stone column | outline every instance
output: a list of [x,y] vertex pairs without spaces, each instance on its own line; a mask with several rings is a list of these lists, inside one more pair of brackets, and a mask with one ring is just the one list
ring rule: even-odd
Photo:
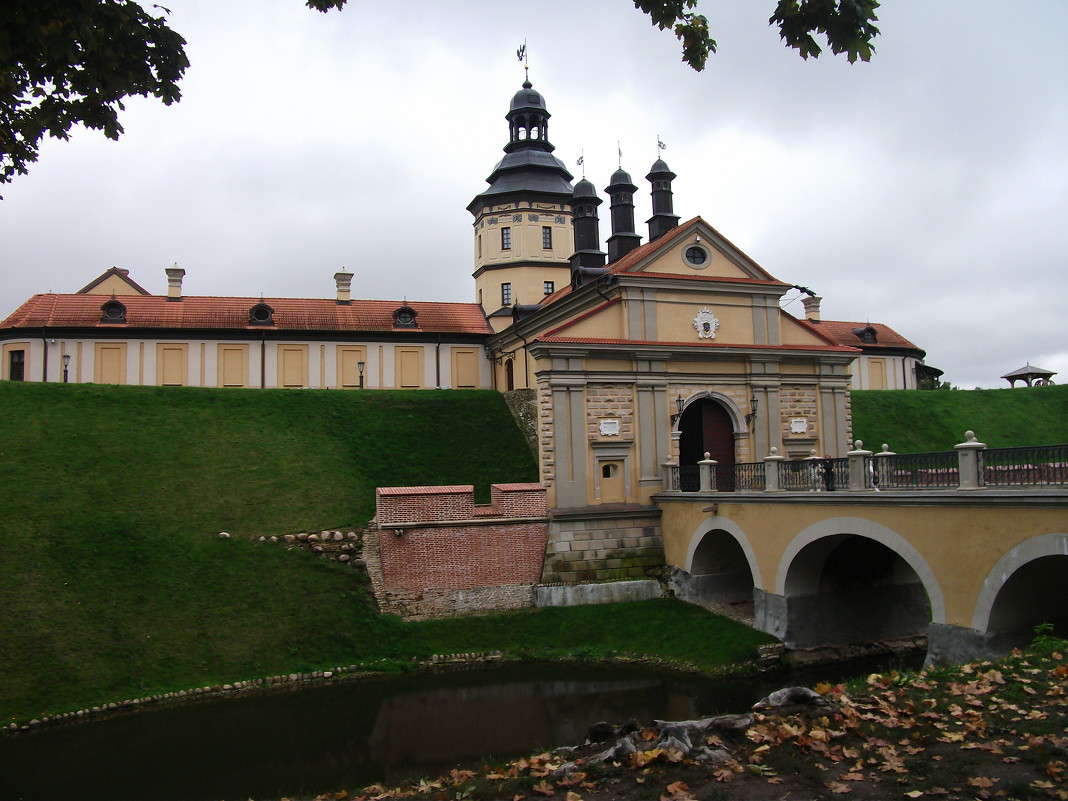
[[849,482],[848,491],[862,491],[867,489],[867,458],[873,456],[871,451],[864,450],[862,441],[858,440],[855,443],[855,449],[847,453],[848,463]]
[[958,453],[959,475],[959,490],[976,490],[984,487],[984,483],[980,468],[981,452],[986,448],[986,444],[977,441],[974,431],[968,430],[965,434],[966,442],[954,446]]
[[713,481],[713,466],[717,464],[716,460],[710,459],[710,452],[704,452],[704,459],[698,462],[699,470],[700,492],[711,492],[716,491]]
[[875,455],[874,460],[873,488],[878,491],[880,487],[889,485],[892,479],[891,468],[887,460],[879,457],[891,457],[897,455],[893,452],[889,451],[889,444],[883,443],[881,452]]
[[780,491],[779,471],[779,465],[783,462],[787,461],[786,457],[779,455],[777,446],[770,449],[770,455],[764,458],[765,468],[765,491],[772,492],[776,492]]

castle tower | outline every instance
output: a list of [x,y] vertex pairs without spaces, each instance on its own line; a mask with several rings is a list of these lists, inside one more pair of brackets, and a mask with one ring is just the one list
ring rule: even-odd
[[571,257],[571,268],[603,268],[605,264],[605,253],[600,250],[598,207],[603,201],[598,196],[595,188],[591,182],[584,178],[575,184],[572,201],[574,220],[575,253]]
[[548,140],[549,113],[542,97],[527,80],[512,99],[506,118],[509,124],[509,140],[504,149],[505,155],[487,179],[489,187],[473,199],[467,208],[474,217],[476,299],[491,316],[510,318],[509,309],[513,304],[535,305],[546,295],[570,282],[570,258],[574,251],[571,174],[553,153],[554,147]]
[[649,241],[652,241],[678,226],[679,217],[673,213],[673,201],[671,183],[676,176],[662,159],[657,159],[646,177],[652,183],[652,204],[653,216],[648,220],[649,234]]
[[612,233],[608,240],[608,263],[612,264],[640,245],[640,237],[635,231],[633,194],[637,189],[628,173],[620,168],[612,175],[610,184],[605,190],[610,199],[611,229]]

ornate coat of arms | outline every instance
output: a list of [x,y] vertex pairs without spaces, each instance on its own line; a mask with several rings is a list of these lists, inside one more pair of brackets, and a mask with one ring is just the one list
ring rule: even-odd
[[698,333],[699,338],[710,339],[714,339],[720,322],[708,308],[703,308],[696,316],[693,321],[693,325]]

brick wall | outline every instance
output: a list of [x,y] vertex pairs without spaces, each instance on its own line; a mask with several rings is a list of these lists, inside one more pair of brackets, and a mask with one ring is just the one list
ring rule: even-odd
[[373,582],[381,609],[411,617],[432,616],[533,605],[533,585],[540,580],[548,534],[548,523],[545,488],[538,484],[500,484],[491,486],[491,505],[475,506],[471,486],[386,488],[377,489],[376,531],[370,534],[375,552],[366,556],[369,570],[374,570]]

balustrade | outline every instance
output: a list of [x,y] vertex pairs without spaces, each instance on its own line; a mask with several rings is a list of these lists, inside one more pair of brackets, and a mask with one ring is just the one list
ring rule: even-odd
[[695,465],[664,464],[664,492],[777,492],[975,490],[987,487],[1068,487],[1068,444],[1011,448],[988,449],[969,431],[964,442],[953,451],[905,454],[892,453],[884,444],[882,452],[875,454],[864,450],[860,440],[846,458],[822,458],[814,456],[791,461],[779,455],[775,447],[763,462],[728,464],[719,464],[707,458]]

